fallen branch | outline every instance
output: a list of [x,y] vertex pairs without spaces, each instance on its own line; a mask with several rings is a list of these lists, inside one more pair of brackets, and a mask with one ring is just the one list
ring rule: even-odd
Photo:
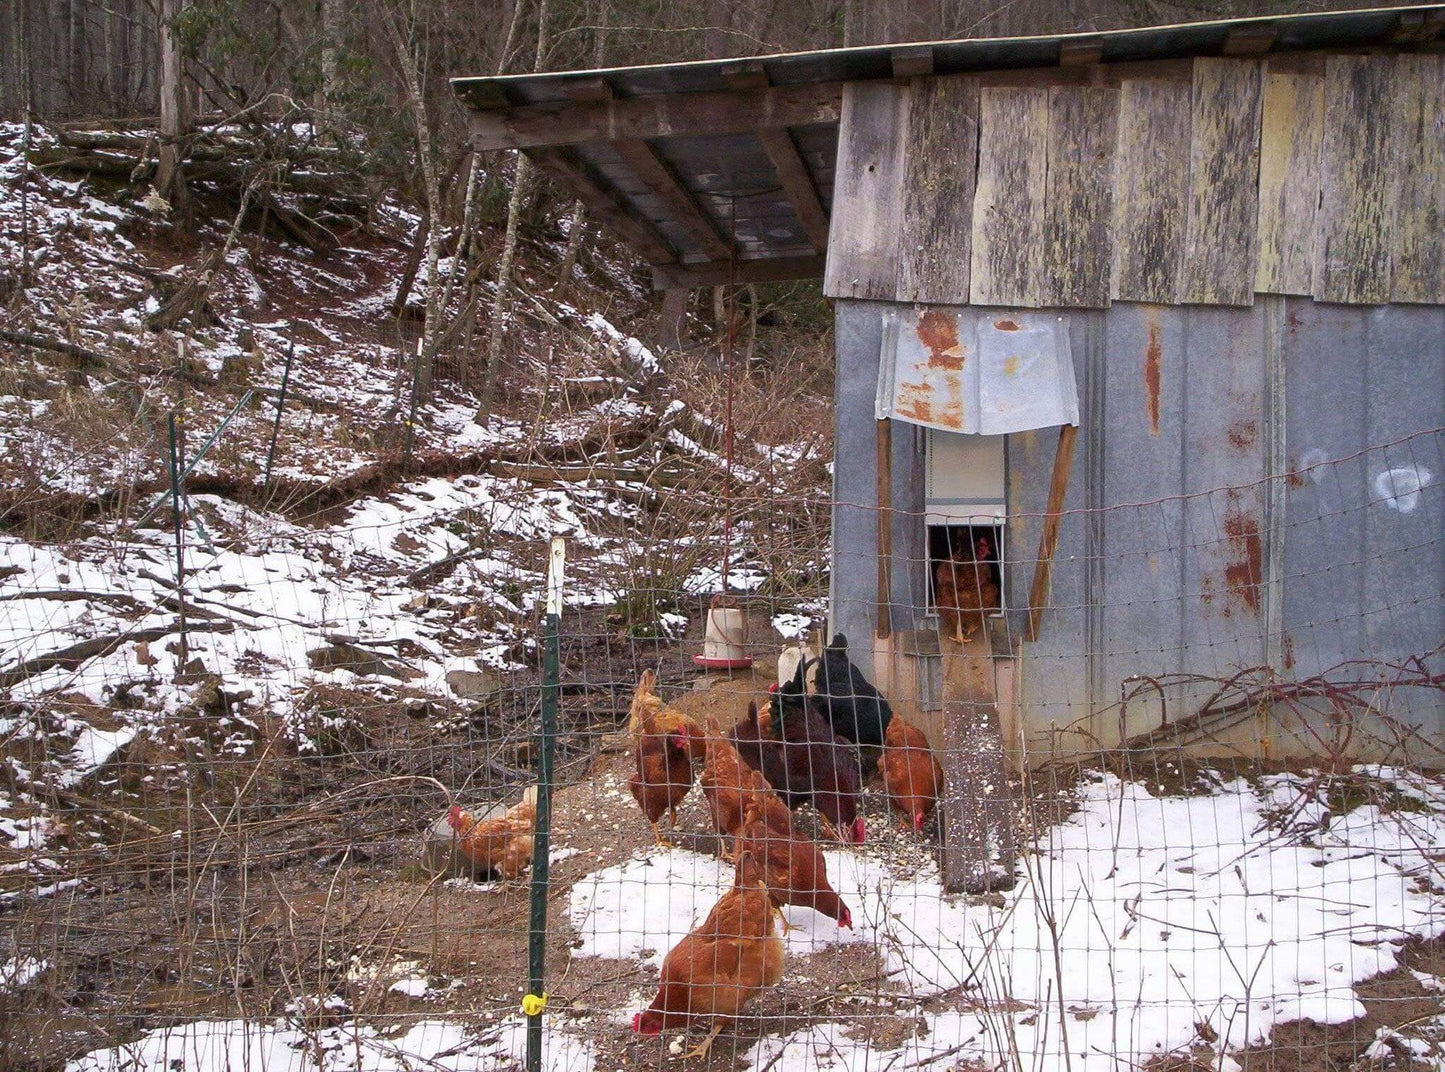
[[96,352],[66,341],[0,328],[0,340],[16,344],[49,351],[81,359],[87,368],[110,369],[110,360]]
[[[148,643],[178,632],[178,625],[166,625],[92,638],[53,652],[23,661],[0,673],[0,688],[8,688],[39,674],[55,668],[74,670],[89,659],[108,655],[127,642]],[[228,621],[188,623],[188,629],[193,632],[232,632],[236,624]]]

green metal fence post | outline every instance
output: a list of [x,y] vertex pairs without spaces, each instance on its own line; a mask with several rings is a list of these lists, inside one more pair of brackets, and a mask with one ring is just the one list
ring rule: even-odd
[[536,820],[532,869],[529,938],[529,987],[522,1007],[528,1018],[527,1041],[527,1072],[540,1072],[542,1052],[542,1018],[546,1000],[544,980],[549,864],[550,822],[554,739],[556,734],[560,689],[560,625],[563,575],[565,563],[565,540],[555,536],[551,543],[548,572],[546,613],[543,626],[543,676],[541,696],[541,721],[538,757]]

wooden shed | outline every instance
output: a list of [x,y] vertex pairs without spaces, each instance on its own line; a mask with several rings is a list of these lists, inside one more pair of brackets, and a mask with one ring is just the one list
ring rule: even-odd
[[[657,289],[819,276],[836,309],[837,381],[831,628],[847,633],[853,658],[950,750],[973,747],[944,710],[957,697],[998,719],[1014,761],[1171,741],[1266,756],[1317,752],[1340,741],[1339,715],[1302,686],[1348,664],[1379,677],[1342,747],[1353,754],[1396,754],[1404,734],[1439,742],[1445,710],[1429,681],[1380,668],[1417,665],[1438,673],[1445,618],[1445,517],[1439,489],[1445,392],[1445,6],[1423,6],[1003,40],[964,40],[596,71],[456,80],[472,112],[478,149],[520,148],[651,263]],[[957,645],[938,627],[938,564],[962,544],[988,567],[1002,598],[982,637]],[[1275,691],[1250,693],[1247,672]]]

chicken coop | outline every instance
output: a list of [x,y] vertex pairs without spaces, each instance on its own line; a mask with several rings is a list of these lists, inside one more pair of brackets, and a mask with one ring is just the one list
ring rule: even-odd
[[[818,277],[835,308],[836,379],[830,630],[845,633],[853,659],[945,748],[954,701],[985,711],[1015,763],[1110,748],[1172,744],[1265,758],[1333,753],[1381,757],[1440,740],[1440,649],[1445,630],[1445,509],[1440,492],[1445,381],[1445,7],[1431,6],[1243,20],[1078,35],[934,42],[595,71],[458,79],[479,150],[520,149],[651,265],[669,335],[691,287]],[[939,615],[940,570],[964,562],[981,627],[963,639]]]

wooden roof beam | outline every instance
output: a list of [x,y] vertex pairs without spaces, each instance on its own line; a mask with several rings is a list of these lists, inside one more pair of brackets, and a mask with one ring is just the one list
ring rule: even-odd
[[934,53],[931,45],[924,44],[892,48],[889,55],[893,78],[907,78],[933,75],[934,71]]
[[527,148],[630,139],[651,140],[660,137],[696,134],[725,134],[751,132],[761,127],[787,127],[838,122],[841,114],[842,82],[635,97],[589,102],[553,102],[472,113],[473,144],[478,151],[511,148]]
[[730,282],[743,283],[772,282],[823,277],[825,258],[821,255],[740,260],[731,263],[723,261],[687,264],[653,264],[653,287],[659,290],[725,285]]
[[1277,27],[1270,24],[1234,26],[1227,33],[1222,52],[1223,56],[1236,57],[1251,57],[1263,55],[1269,52],[1276,40],[1278,32]]
[[732,244],[723,240],[694,198],[654,147],[643,139],[625,139],[614,144],[613,148],[641,182],[666,205],[676,222],[685,228],[710,258],[726,260],[732,253]]
[[758,130],[758,136],[778,176],[779,181],[811,244],[819,254],[826,250],[829,228],[829,218],[814,185],[811,175],[788,130],[784,128],[767,128]]
[[657,229],[645,221],[630,214],[617,192],[598,183],[589,172],[566,150],[560,148],[538,147],[526,151],[528,156],[583,203],[595,218],[610,227],[655,266],[671,264],[677,261],[677,254]]

